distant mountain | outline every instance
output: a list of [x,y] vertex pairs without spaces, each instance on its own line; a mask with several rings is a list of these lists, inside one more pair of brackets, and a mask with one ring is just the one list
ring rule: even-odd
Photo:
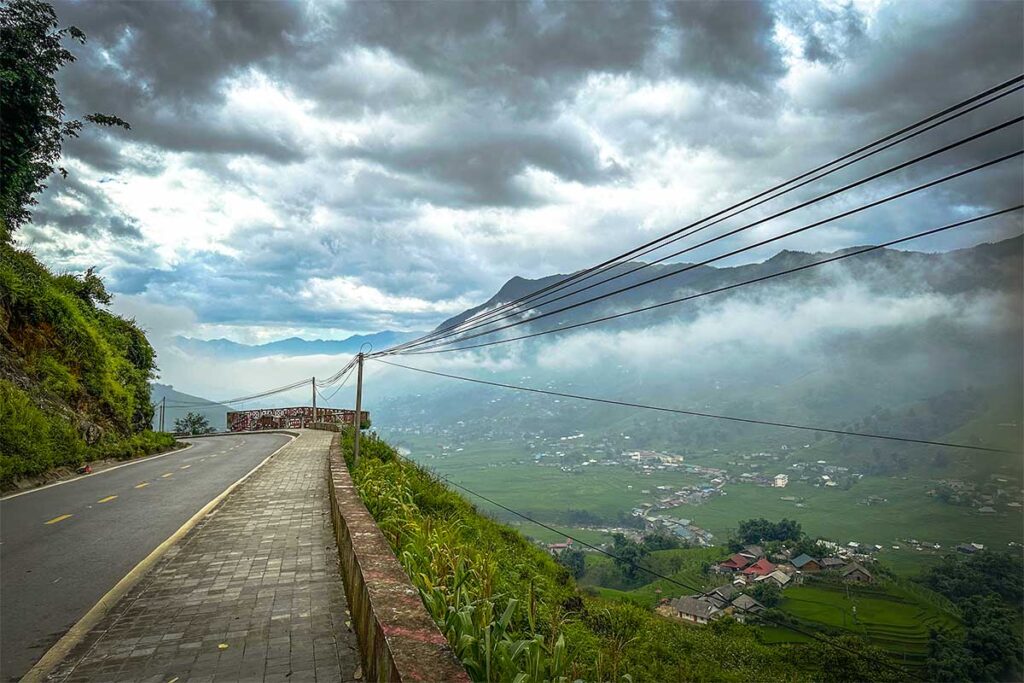
[[[165,420],[165,431],[173,431],[174,421],[185,416],[189,412],[198,413],[206,417],[212,427],[218,431],[224,431],[226,427],[226,412],[231,409],[225,405],[219,404],[194,407],[184,404],[204,404],[211,403],[208,399],[176,391],[173,386],[154,383],[151,386],[151,399],[154,404],[159,404],[166,397],[167,404]],[[153,425],[154,430],[159,428],[159,408],[157,408],[154,416]]]
[[[720,414],[857,431],[887,432],[928,439],[945,438],[1019,448],[1022,370],[1022,237],[941,253],[881,250],[816,268],[598,324],[469,353],[406,357],[413,364],[496,381]],[[396,371],[381,388],[367,388],[377,425],[399,440],[402,434],[457,434],[461,439],[535,441],[542,435],[585,433],[619,447],[740,452],[809,443],[808,435],[784,430],[550,398]],[[855,249],[831,253],[783,251],[762,262],[729,267],[700,266],[649,285],[454,346],[468,345],[548,330],[773,274]],[[647,278],[687,269],[689,264],[658,264],[552,303],[564,290],[543,297],[531,314],[546,313]],[[440,324],[441,329],[557,282],[564,274],[532,280],[512,277],[491,299]],[[824,438],[831,448],[849,448],[848,457],[871,463],[911,449],[862,440],[839,444]],[[639,265],[634,262],[609,272],[619,275]]]
[[258,345],[243,344],[222,338],[206,340],[180,336],[174,338],[175,345],[181,350],[195,354],[240,360],[279,355],[286,356],[331,355],[356,354],[364,344],[370,344],[373,349],[377,350],[412,339],[423,333],[417,332],[405,332],[383,331],[366,335],[355,335],[339,340],[326,340],[322,339],[310,340],[294,337]]
[[[747,288],[740,288],[681,306],[674,306],[600,325],[594,329],[632,328],[665,320],[694,318],[706,306],[716,306],[735,296],[744,296],[753,291],[760,295],[797,288],[805,297],[833,286],[839,281],[855,282],[875,292],[927,291],[949,296],[987,289],[1020,291],[1022,280],[1020,264],[1023,238],[1015,237],[1001,241],[943,253],[931,253],[885,249],[854,257],[837,264],[808,270]],[[540,296],[531,311],[531,316],[548,312],[652,278],[665,276],[661,280],[578,308],[553,315],[536,324],[524,324],[515,328],[515,334],[554,328],[696,292],[713,289],[811,263],[862,248],[851,247],[840,251],[812,253],[784,250],[766,261],[731,267],[699,266],[689,263],[653,264],[633,273],[643,262],[630,262],[616,266],[596,276]],[[440,324],[438,330],[459,323],[482,311],[489,310],[556,283],[568,274],[556,274],[537,279],[512,278],[489,300],[452,317]],[[587,290],[566,296],[567,291]],[[610,282],[594,285],[613,276]],[[515,322],[515,317],[501,323]]]

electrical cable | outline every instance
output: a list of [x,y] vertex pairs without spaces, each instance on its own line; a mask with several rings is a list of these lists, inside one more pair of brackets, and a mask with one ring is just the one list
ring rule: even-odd
[[987,447],[898,436],[829,428],[730,416],[610,399],[601,398],[509,384],[461,376],[404,365],[375,358],[376,362],[430,375],[496,387],[558,397],[682,415],[723,420],[748,424],[778,427],[806,431],[873,439],[1005,454],[1012,454],[1016,451]]
[[[564,531],[548,525],[451,480],[446,477],[440,477],[445,483],[465,492],[520,518],[559,535],[612,559],[626,564],[679,587],[704,595],[705,591],[699,587],[693,586],[599,547],[579,539]],[[899,674],[922,680],[915,674],[895,664],[874,658],[821,636],[812,631],[807,631],[784,621],[775,618],[768,614],[754,612],[748,609],[733,605],[734,609],[813,639],[823,644],[840,650],[875,664],[879,664]],[[411,463],[422,471],[424,467],[407,456],[398,456]],[[436,478],[437,474],[429,473]]]
[[[1024,80],[1024,75],[1019,75],[989,89],[870,143],[782,183],[776,185],[753,196],[633,249],[596,265],[565,277],[557,282],[501,305],[491,311],[483,311],[453,325],[436,330],[415,340],[396,345],[381,352],[394,351],[420,341],[429,341],[441,335],[482,317],[491,317],[498,312],[532,299],[552,290],[563,288],[573,281],[588,278],[600,270],[621,261],[641,254],[642,250],[649,249],[646,253],[665,245],[655,246],[698,225],[767,195],[786,186],[863,152],[956,110]],[[1021,88],[1019,86],[1009,91],[1002,93],[988,101],[978,105],[925,129],[928,130],[992,102]],[[903,139],[905,140],[925,130]],[[866,158],[875,152],[860,158]],[[750,206],[743,210],[754,208]],[[830,173],[840,169],[833,169]]]
[[900,244],[971,224],[994,217],[1023,209],[1024,205],[1018,205],[901,238],[863,248],[792,268],[717,288],[651,305],[572,324],[533,333],[465,346],[406,352],[398,355],[420,355],[446,353],[487,347],[551,334],[560,333],[595,324],[625,317],[688,301],[758,283]]
[[311,382],[313,378],[307,378],[288,385],[248,396],[222,401],[192,402],[180,402],[176,404],[168,404],[168,407],[196,407],[224,405],[249,401],[292,390]]
[[[677,276],[690,270],[710,264],[846,217],[972,173],[1024,154],[1022,149],[926,183],[812,223],[807,225],[720,255],[691,264],[628,286],[622,287],[612,291],[507,324],[450,341],[441,341],[419,347],[420,350],[436,348],[480,337],[545,318],[668,278]],[[750,227],[744,226],[692,246],[679,253],[692,250],[730,236]],[[408,349],[388,355],[401,355],[411,353]]]
[[[699,247],[695,246],[671,253],[648,262],[642,262],[637,264],[632,268],[615,274],[606,278],[548,300],[540,302],[534,302],[532,307],[549,304],[574,296],[599,286],[648,268],[693,250]],[[691,236],[738,214],[742,212],[738,212],[735,214],[724,217],[700,227],[684,235],[681,235],[653,249],[643,252],[637,255],[643,255],[689,236]],[[505,315],[489,320],[479,322],[471,326],[446,336],[448,337],[460,334],[492,324],[504,319],[508,319],[520,314],[522,312],[512,312]],[[831,196],[827,194],[821,197],[791,208],[755,222],[743,228],[744,230],[789,213],[800,208],[803,208],[810,203],[816,202],[823,197]],[[860,184],[861,183],[855,183],[839,190],[840,192]],[[599,273],[594,273],[579,280],[577,284]],[[816,179],[812,179],[790,189],[795,189],[807,183],[811,182]],[[546,293],[543,298],[555,293],[556,290]],[[889,147],[887,146],[875,151],[881,151]],[[1009,92],[1013,92],[1020,89],[1019,87]],[[892,145],[897,144],[897,141],[889,144]],[[927,128],[918,132],[925,132]],[[1002,128],[1002,126],[995,129],[997,130]],[[424,344],[427,342],[422,342],[419,344]],[[1020,120],[1024,120],[1023,116]]]

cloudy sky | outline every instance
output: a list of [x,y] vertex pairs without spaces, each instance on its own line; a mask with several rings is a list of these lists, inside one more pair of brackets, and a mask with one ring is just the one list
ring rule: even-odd
[[[538,276],[580,268],[663,233],[1024,71],[1021,2],[864,2],[521,3],[153,2],[55,3],[61,20],[82,27],[89,39],[59,78],[69,115],[103,111],[129,120],[132,131],[88,131],[65,149],[69,179],[54,178],[20,241],[57,270],[99,266],[122,312],[134,315],[160,339],[173,334],[256,342],[296,335],[327,338],[386,329],[420,330],[485,299],[513,275]],[[794,249],[828,250],[900,236],[1020,202],[1021,163],[1017,160],[779,245]],[[752,241],[1022,146],[1019,125],[743,237]],[[1019,93],[767,208],[776,209],[1018,115],[1023,103]],[[920,244],[924,249],[948,249],[1020,232],[1019,216]]]

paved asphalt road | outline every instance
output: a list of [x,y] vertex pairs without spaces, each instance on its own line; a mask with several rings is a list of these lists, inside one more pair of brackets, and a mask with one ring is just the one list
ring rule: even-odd
[[212,499],[289,440],[282,434],[213,437],[194,440],[191,448],[172,454],[139,460],[122,467],[0,501],[0,681],[17,680],[80,618],[131,569]]

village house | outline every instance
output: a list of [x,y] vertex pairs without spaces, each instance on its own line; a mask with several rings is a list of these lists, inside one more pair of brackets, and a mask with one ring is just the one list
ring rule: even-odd
[[732,556],[727,560],[717,565],[717,570],[725,572],[736,572],[742,570],[751,564],[752,559],[742,554],[738,553]]
[[659,608],[660,613],[685,621],[698,624],[706,624],[711,620],[722,616],[722,610],[711,600],[702,596],[683,596],[669,601],[664,611]]
[[786,587],[793,579],[787,574],[779,569],[776,569],[768,574],[756,577],[754,581],[759,582],[768,581],[774,584],[781,589]]
[[556,543],[548,544],[547,547],[548,551],[554,556],[558,556],[564,551],[572,548],[572,539],[567,538],[564,543]]
[[843,580],[852,582],[865,583],[873,581],[873,576],[864,567],[854,561],[841,570],[841,575]]
[[840,569],[848,563],[839,557],[826,557],[819,560],[819,565],[822,570],[835,570]]
[[763,557],[765,553],[762,547],[758,545],[746,545],[739,553],[749,558],[752,561]]
[[749,576],[765,576],[775,571],[775,565],[765,558],[761,557],[758,561],[744,569],[742,573]]
[[730,584],[725,584],[705,593],[703,597],[709,600],[713,603],[720,609],[725,609],[739,592],[740,588]]
[[821,570],[821,566],[817,560],[816,560],[805,553],[791,560],[792,565],[799,571],[811,573],[819,572]]
[[765,607],[754,598],[745,594],[741,594],[732,602],[729,611],[736,620],[743,623],[751,616],[764,611]]

